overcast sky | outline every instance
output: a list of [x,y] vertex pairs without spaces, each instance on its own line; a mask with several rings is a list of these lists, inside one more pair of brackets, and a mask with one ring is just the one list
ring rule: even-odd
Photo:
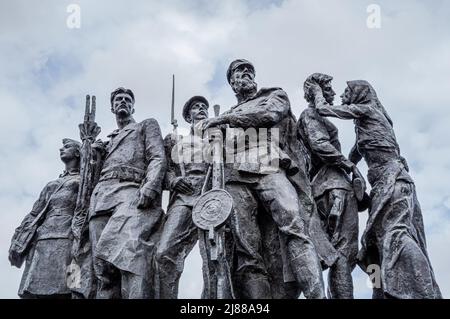
[[[429,1],[404,0],[394,1],[329,0],[167,1],[75,1],[51,0],[34,1],[0,0],[0,96],[2,114],[0,121],[0,297],[15,299],[22,271],[8,265],[7,253],[13,232],[31,208],[40,191],[47,182],[58,177],[63,168],[58,151],[63,137],[78,138],[77,126],[83,118],[84,95],[91,94],[97,95],[97,121],[102,128],[102,139],[116,126],[109,104],[110,92],[119,86],[131,88],[136,95],[136,120],[155,117],[159,121],[164,135],[170,132],[171,74],[177,74],[176,105],[179,122],[182,126],[181,107],[189,97],[200,94],[227,109],[235,103],[235,97],[227,83],[225,74],[229,63],[236,58],[247,58],[255,64],[258,87],[282,87],[288,94],[297,118],[306,105],[301,88],[305,77],[314,72],[333,74],[335,90],[341,94],[347,80],[364,79],[372,83],[393,121],[402,153],[408,160],[423,211],[430,257],[444,297],[450,296],[450,285],[448,244],[450,240],[450,104],[450,1],[439,0]],[[180,297],[200,298],[202,282],[199,253],[197,247],[187,260],[180,288]],[[352,122],[333,121],[338,125],[344,152],[348,153],[355,139]],[[81,9],[81,27],[73,30],[67,27],[67,5],[78,3]],[[367,28],[367,8],[373,2],[381,7],[381,29]],[[370,297],[370,291],[360,270],[355,270],[355,295],[359,298]],[[360,222],[361,233],[368,215],[363,212]]]

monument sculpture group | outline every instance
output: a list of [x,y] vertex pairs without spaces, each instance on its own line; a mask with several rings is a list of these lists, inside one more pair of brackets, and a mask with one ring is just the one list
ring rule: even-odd
[[[221,113],[219,105],[214,105],[214,117],[209,116],[210,103],[204,96],[193,96],[183,106],[182,117],[191,127],[187,137],[178,134],[172,97],[172,121],[174,131],[163,139],[158,122],[151,118],[138,123],[133,119],[135,98],[131,89],[119,88],[111,93],[111,109],[118,127],[103,141],[98,139],[100,128],[95,121],[96,105],[95,97],[87,97],[83,124],[79,125],[81,142],[65,138],[59,155],[66,168],[59,177],[45,186],[31,211],[16,230],[12,239],[9,255],[11,265],[25,268],[19,290],[20,298],[52,298],[141,299],[154,298],[175,299],[186,258],[196,243],[200,246],[204,284],[201,298],[216,299],[297,298],[302,294],[307,298],[352,299],[353,295],[352,272],[357,265],[370,276],[378,266],[380,279],[373,289],[373,298],[419,298],[442,299],[427,252],[421,210],[406,160],[401,154],[391,119],[372,86],[366,81],[349,81],[342,97],[342,105],[335,105],[331,76],[317,73],[307,77],[303,87],[307,107],[296,121],[287,94],[280,88],[257,88],[255,67],[248,60],[238,59],[230,64],[225,76],[237,99],[235,105]],[[337,128],[327,117],[354,121],[356,142],[347,158],[342,152]],[[368,210],[369,216],[360,244],[358,240],[358,213]],[[371,187],[370,195],[366,190],[366,180],[356,166],[364,157],[369,169],[367,179]],[[162,191],[170,191],[169,206],[162,208]],[[328,288],[326,292],[322,272],[328,268]]]

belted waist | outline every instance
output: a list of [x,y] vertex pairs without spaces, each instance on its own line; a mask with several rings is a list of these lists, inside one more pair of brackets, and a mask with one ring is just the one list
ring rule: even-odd
[[144,180],[146,171],[138,168],[126,166],[116,166],[114,167],[108,168],[102,172],[99,181],[103,181],[113,179],[120,179],[118,180],[140,183]]
[[205,176],[210,164],[206,163],[185,163],[184,166],[186,175],[200,175]]
[[46,213],[46,217],[48,218],[49,216],[58,215],[64,215],[73,216],[74,212],[74,208],[66,207],[68,208],[54,208],[50,210]]

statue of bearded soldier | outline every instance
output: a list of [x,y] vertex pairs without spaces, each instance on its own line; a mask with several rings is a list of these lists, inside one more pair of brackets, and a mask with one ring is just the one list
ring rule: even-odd
[[20,268],[25,259],[25,267],[18,294],[22,298],[71,298],[71,291],[68,282],[69,265],[72,259],[72,247],[73,237],[71,229],[72,221],[75,211],[80,180],[79,172],[80,162],[80,151],[81,143],[70,139],[63,139],[63,146],[60,150],[60,157],[65,166],[64,172],[55,180],[48,183],[41,192],[31,211],[16,230],[14,234],[9,252],[9,259],[12,265]]
[[[303,111],[298,122],[298,132],[311,155],[310,175],[313,195],[322,224],[328,235],[331,242],[338,252],[339,256],[328,272],[328,284],[330,297],[334,299],[353,299],[353,285],[351,273],[357,263],[358,243],[358,203],[349,174],[354,172],[355,181],[364,181],[355,165],[343,156],[341,152],[341,147],[338,137],[338,130],[332,122],[318,114],[314,101],[314,97],[309,95],[309,89],[305,93],[305,98],[309,104],[308,108]],[[305,82],[305,89],[311,83],[319,84],[322,89],[326,102],[332,106],[335,94],[331,85],[332,77],[324,74],[315,73],[307,78]],[[364,184],[362,184],[361,194],[364,194]]]
[[348,157],[355,165],[364,157],[368,167],[368,180],[372,187],[368,221],[362,237],[362,247],[358,255],[359,263],[362,269],[370,273],[369,265],[379,265],[381,269],[381,287],[374,289],[374,298],[425,299],[442,298],[426,249],[426,243],[422,215],[413,180],[409,174],[409,169],[405,159],[401,155],[393,128],[393,122],[378,98],[374,88],[366,81],[347,81],[347,87],[342,95],[342,105],[330,106],[324,97],[324,93],[318,83],[309,83],[306,88],[314,99],[317,111],[321,115],[354,120],[356,135],[356,143]]
[[202,139],[202,132],[196,132],[195,126],[201,121],[208,118],[209,102],[202,96],[194,96],[187,101],[183,108],[183,117],[185,121],[191,124],[191,130],[189,135],[180,137],[180,141],[171,133],[164,139],[168,167],[165,178],[165,189],[170,191],[170,196],[167,215],[155,258],[157,267],[159,298],[164,299],[177,299],[179,281],[184,265],[184,260],[197,242],[198,236],[198,230],[192,219],[192,209],[195,202],[201,194],[205,181],[207,171],[210,164],[204,161],[204,150],[209,141]]
[[[281,88],[263,88],[258,91],[254,80],[255,72],[253,65],[249,61],[241,59],[231,62],[227,74],[227,79],[236,94],[237,105],[219,116],[204,121],[203,129],[227,124],[237,135],[226,133],[226,140],[237,138],[245,147],[234,148],[235,162],[229,163],[228,158],[225,165],[225,189],[233,196],[234,206],[230,224],[235,244],[235,254],[234,271],[236,294],[239,298],[273,298],[272,279],[268,271],[270,265],[264,257],[262,228],[258,225],[258,216],[262,213],[271,217],[279,231],[278,260],[284,260],[283,270],[292,277],[284,276],[284,281],[293,281],[299,285],[306,298],[325,298],[321,267],[315,246],[308,233],[308,221],[314,206],[310,191],[310,184],[305,168],[305,158],[300,154],[301,146],[295,132],[296,121],[291,111],[288,96]],[[244,131],[251,128],[258,129],[272,129],[279,132],[279,143],[275,143],[278,155],[277,161],[268,161],[258,156],[258,145],[250,145],[247,141]],[[244,160],[247,158],[257,159],[255,162]]]

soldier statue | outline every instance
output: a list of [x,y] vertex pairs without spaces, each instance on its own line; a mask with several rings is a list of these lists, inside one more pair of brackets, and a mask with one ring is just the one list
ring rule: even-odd
[[355,164],[364,158],[368,166],[368,180],[372,187],[369,217],[362,239],[362,247],[358,256],[362,268],[369,273],[375,270],[374,266],[381,267],[381,287],[374,288],[374,298],[425,299],[442,298],[427,252],[422,215],[413,180],[408,173],[409,169],[405,159],[401,155],[393,128],[393,122],[378,98],[374,88],[366,81],[347,81],[347,87],[342,95],[342,105],[329,106],[325,98],[325,94],[317,83],[310,82],[306,88],[314,98],[314,103],[320,115],[354,120],[356,135],[356,143],[348,158]]
[[97,284],[96,298],[110,298],[143,299],[155,297],[153,260],[164,216],[161,206],[161,195],[166,166],[165,152],[159,125],[155,119],[147,119],[139,123],[133,119],[135,99],[133,92],[129,89],[119,88],[111,93],[111,111],[115,115],[118,128],[108,136],[110,140],[105,143],[97,143],[96,148],[104,147],[103,163],[99,180],[92,194],[89,211],[89,232],[93,255],[93,266]]
[[[184,260],[197,242],[198,236],[198,230],[192,219],[192,208],[200,194],[205,183],[206,174],[210,164],[203,160],[204,149],[208,144],[208,140],[203,140],[201,132],[196,131],[196,124],[208,118],[209,102],[202,96],[194,96],[187,101],[183,108],[183,117],[191,126],[190,134],[179,138],[170,133],[164,140],[168,165],[165,181],[165,189],[170,191],[170,196],[167,215],[156,255],[156,261],[158,273],[159,298],[168,299],[177,299],[179,281],[184,265]],[[181,158],[176,158],[179,154]]]
[[19,290],[19,297],[24,298],[71,298],[71,291],[68,282],[69,265],[72,259],[71,254],[73,238],[71,228],[72,221],[76,205],[80,178],[79,174],[80,158],[80,149],[81,143],[67,138],[63,140],[63,146],[60,150],[60,157],[65,166],[64,172],[55,180],[50,182],[45,186],[30,213],[26,215],[20,226],[15,231],[9,252],[9,259],[12,265],[20,268],[25,260],[25,267]]
[[[252,156],[259,151],[257,145],[253,148],[246,143],[244,148],[236,148],[234,154],[237,161],[231,163],[225,162],[225,189],[233,196],[234,206],[230,224],[235,243],[235,268],[234,273],[238,298],[272,298],[270,279],[263,256],[261,232],[257,220],[257,212],[260,207],[273,218],[284,241],[286,261],[292,272],[295,280],[301,288],[306,298],[324,298],[325,294],[319,258],[314,245],[308,234],[308,227],[305,221],[313,204],[308,194],[300,197],[291,179],[304,167],[296,160],[305,161],[297,155],[295,129],[295,120],[291,112],[289,100],[286,93],[280,88],[263,88],[258,90],[255,81],[255,69],[249,61],[241,59],[231,62],[227,72],[227,79],[237,97],[237,105],[219,116],[203,121],[203,129],[225,125],[233,129],[242,130],[267,128],[279,131],[279,165]],[[257,160],[248,162],[240,161],[246,157],[245,152]],[[309,182],[304,173],[302,182],[307,183],[309,188]],[[227,133],[225,139],[234,138]],[[308,192],[305,186],[301,191]]]
[[[311,157],[310,175],[312,186],[312,193],[317,205],[317,210],[329,238],[339,255],[335,262],[330,268],[328,274],[328,284],[330,297],[334,299],[353,299],[353,292],[352,271],[356,265],[358,249],[358,204],[349,174],[354,172],[357,176],[361,176],[355,165],[343,156],[341,152],[341,147],[338,137],[338,130],[332,122],[318,114],[314,101],[314,97],[309,95],[309,91],[305,91],[305,98],[309,104],[307,109],[302,112],[298,124],[298,131],[310,153]],[[332,77],[328,75],[315,73],[307,78],[304,87],[312,83],[318,84],[321,88],[326,102],[332,106],[335,94],[331,85]]]

